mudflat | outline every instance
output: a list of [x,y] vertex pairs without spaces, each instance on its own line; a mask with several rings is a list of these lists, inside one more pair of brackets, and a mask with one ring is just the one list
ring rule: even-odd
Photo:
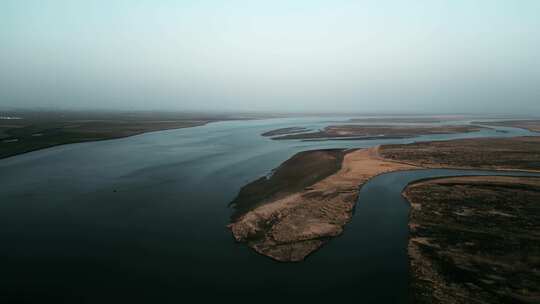
[[290,134],[273,137],[272,139],[279,140],[295,139],[308,140],[322,140],[331,138],[334,139],[338,138],[349,139],[364,139],[399,138],[408,138],[421,135],[438,134],[447,134],[462,133],[480,131],[483,127],[471,125],[430,126],[421,125],[413,126],[369,125],[334,125],[315,132],[305,132],[294,134]]
[[526,177],[509,177],[484,176],[480,177],[462,177],[435,179],[412,184],[403,193],[411,204],[409,225],[410,229],[410,236],[408,248],[411,264],[411,281],[412,303],[540,303],[540,274],[538,270],[540,263],[540,178]]

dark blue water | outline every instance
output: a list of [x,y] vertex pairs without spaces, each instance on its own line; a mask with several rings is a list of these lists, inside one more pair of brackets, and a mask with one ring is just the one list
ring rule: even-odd
[[[200,127],[151,133],[117,140],[61,146],[0,160],[0,302],[9,302],[15,299],[25,302],[110,303],[124,302],[149,303],[175,303],[194,297],[201,299],[243,299],[298,298],[316,300],[358,298],[359,293],[368,302],[378,297],[381,302],[393,303],[397,296],[401,300],[406,263],[402,261],[403,246],[386,238],[390,235],[406,240],[406,206],[401,202],[388,201],[383,214],[375,215],[363,210],[361,201],[352,224],[347,227],[345,234],[299,264],[280,264],[256,254],[245,246],[234,242],[226,226],[231,211],[227,206],[243,185],[263,175],[297,152],[312,149],[342,147],[365,147],[387,143],[404,143],[420,140],[441,140],[464,137],[531,135],[525,130],[505,128],[510,133],[502,133],[490,130],[465,134],[428,136],[399,140],[303,142],[299,141],[272,141],[258,134],[277,128],[295,126],[322,127],[335,118],[303,118],[252,121],[222,122]],[[374,256],[384,257],[385,262],[375,261]]]

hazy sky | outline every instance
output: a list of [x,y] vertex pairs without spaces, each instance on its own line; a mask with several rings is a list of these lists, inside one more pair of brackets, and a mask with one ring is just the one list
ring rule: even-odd
[[0,0],[0,107],[47,107],[149,109],[273,111],[366,111],[540,113],[540,0],[446,0],[383,1],[339,0],[328,1],[184,0]]

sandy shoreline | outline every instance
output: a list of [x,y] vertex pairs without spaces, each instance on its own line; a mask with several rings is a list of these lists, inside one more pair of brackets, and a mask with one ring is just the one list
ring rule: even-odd
[[[337,236],[343,232],[343,228],[350,220],[352,216],[352,211],[357,201],[360,186],[370,179],[379,174],[401,170],[417,169],[417,167],[384,160],[378,156],[378,147],[373,148],[356,150],[346,153],[340,170],[318,182],[302,190],[268,202],[240,216],[229,225],[235,239],[240,242],[245,242],[250,247],[261,254],[281,262],[298,262],[322,246],[330,239]],[[314,154],[318,151],[308,151]]]

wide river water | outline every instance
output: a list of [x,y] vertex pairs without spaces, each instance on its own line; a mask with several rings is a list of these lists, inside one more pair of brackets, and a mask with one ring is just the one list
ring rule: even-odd
[[[344,235],[335,239],[301,263],[288,264],[278,263],[255,253],[244,245],[235,243],[226,227],[231,213],[228,204],[245,184],[268,173],[295,153],[306,150],[325,148],[362,148],[379,144],[464,138],[535,135],[525,130],[501,127],[463,134],[422,136],[411,139],[304,142],[300,141],[275,141],[262,137],[260,133],[281,127],[304,126],[317,129],[344,119],[332,117],[298,118],[219,122],[200,127],[156,132],[115,140],[59,146],[0,160],[0,301],[17,299],[29,302],[108,303],[129,302],[176,303],[191,299],[242,300],[285,300],[297,298],[312,302],[353,298],[364,303],[389,303],[406,302],[408,264],[406,252],[408,206],[398,194],[408,182],[431,175],[441,175],[440,171],[392,173],[375,178],[363,187],[352,223],[347,226]],[[455,171],[441,174],[456,175]]]

